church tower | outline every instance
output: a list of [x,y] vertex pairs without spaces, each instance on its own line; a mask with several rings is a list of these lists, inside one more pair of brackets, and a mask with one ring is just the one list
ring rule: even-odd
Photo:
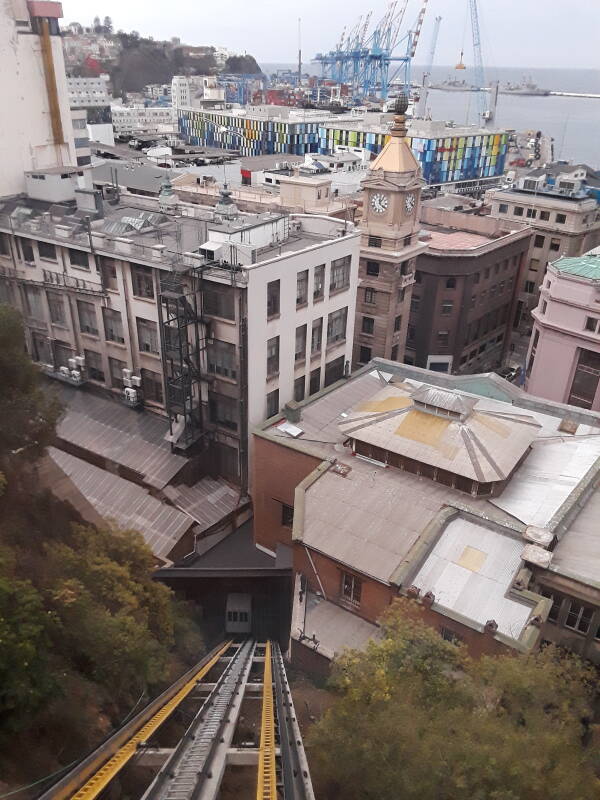
[[374,356],[400,361],[404,358],[416,257],[428,247],[418,241],[420,198],[424,182],[420,175],[420,167],[406,139],[407,128],[405,114],[408,104],[406,96],[402,94],[397,100],[389,140],[372,164],[363,183],[363,212],[361,226],[362,231],[354,347],[354,366],[364,364]]

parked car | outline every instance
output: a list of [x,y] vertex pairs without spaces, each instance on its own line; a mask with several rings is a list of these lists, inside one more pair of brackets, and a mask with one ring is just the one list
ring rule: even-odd
[[510,382],[514,382],[519,376],[521,371],[521,367],[516,367],[506,366],[497,370],[496,373],[501,377]]

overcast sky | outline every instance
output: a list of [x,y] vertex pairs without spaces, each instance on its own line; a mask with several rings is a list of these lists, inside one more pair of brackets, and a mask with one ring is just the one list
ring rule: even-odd
[[[111,16],[115,29],[134,30],[157,39],[168,39],[175,35],[187,44],[223,46],[234,51],[251,53],[260,62],[293,62],[297,57],[297,15],[300,10],[302,18],[303,61],[308,62],[316,52],[332,49],[345,25],[352,27],[364,10],[373,9],[372,21],[380,19],[386,11],[386,0],[304,0],[296,5],[280,0],[229,0],[225,4],[207,0],[170,0],[166,3],[139,0],[63,0],[64,24],[74,21],[90,25],[94,15]],[[597,41],[600,28],[600,3],[596,0],[479,0],[485,64],[497,66],[572,68],[600,68],[600,48]],[[430,0],[415,62],[422,63],[426,60],[434,18],[439,14],[442,19],[435,62],[439,65],[456,63],[464,41],[467,64],[472,52],[466,0]],[[409,0],[404,29],[413,26],[422,0]]]

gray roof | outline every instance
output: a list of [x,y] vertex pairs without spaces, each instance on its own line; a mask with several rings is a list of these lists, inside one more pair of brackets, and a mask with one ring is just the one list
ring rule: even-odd
[[119,527],[134,529],[140,532],[148,545],[157,557],[167,561],[172,550],[182,537],[194,524],[191,518],[177,509],[163,503],[150,495],[147,490],[131,482],[51,446],[48,450],[49,456],[71,481],[100,516],[108,522],[114,521]]
[[241,169],[251,171],[258,171],[275,168],[276,164],[285,162],[293,164],[300,164],[304,163],[304,156],[298,156],[286,153],[270,154],[256,156],[244,157],[240,158],[240,163]]
[[137,162],[122,162],[113,160],[92,167],[92,180],[94,184],[109,184],[113,182],[113,177],[116,170],[116,178],[119,185],[132,191],[139,190],[153,193],[157,195],[166,177],[174,178],[182,174],[182,171],[171,169],[165,169],[152,165]]
[[166,486],[163,490],[163,494],[177,507],[193,518],[197,524],[196,529],[200,532],[208,529],[228,515],[239,505],[247,502],[247,498],[240,498],[239,490],[229,485],[222,479],[216,479],[205,477],[190,487],[182,484],[175,486]]
[[57,426],[57,434],[60,439],[83,450],[128,469],[137,474],[142,482],[159,490],[170,482],[188,462],[187,457],[171,452],[170,444],[164,438],[169,431],[167,419],[152,413],[131,410],[115,399],[59,384],[56,389],[67,410]]
[[[354,613],[346,610],[335,604],[317,596],[313,592],[308,592],[306,598],[306,613],[304,621],[304,634],[310,638],[314,635],[319,645],[315,651],[330,659],[349,647],[359,649],[363,648],[369,640],[378,638],[382,635],[379,627],[362,619]],[[292,630],[292,637],[299,641],[299,630]],[[310,642],[306,644],[309,648],[313,646]]]
[[554,550],[551,568],[553,572],[564,573],[571,577],[593,584],[600,589],[600,490],[596,489],[584,507],[571,524]]

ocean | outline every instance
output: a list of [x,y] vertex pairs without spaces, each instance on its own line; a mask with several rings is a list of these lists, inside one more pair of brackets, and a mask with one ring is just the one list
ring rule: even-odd
[[[536,131],[540,130],[554,139],[555,157],[585,163],[600,169],[600,99],[594,98],[513,96],[499,95],[496,121],[499,127]],[[518,83],[530,78],[540,87],[550,90],[600,94],[600,70],[571,70],[491,67],[485,70],[487,81],[499,80],[501,85],[507,82]],[[430,90],[427,104],[434,119],[452,120],[458,124],[475,124],[477,120],[476,95],[470,92],[461,93]],[[434,66],[430,82],[434,83],[458,76],[468,82],[471,70],[456,72],[452,66]],[[261,68],[269,75],[277,69],[295,69],[295,64],[263,63]],[[319,74],[318,64],[303,64],[304,73]],[[420,82],[423,70],[419,65],[413,65],[413,82]]]

